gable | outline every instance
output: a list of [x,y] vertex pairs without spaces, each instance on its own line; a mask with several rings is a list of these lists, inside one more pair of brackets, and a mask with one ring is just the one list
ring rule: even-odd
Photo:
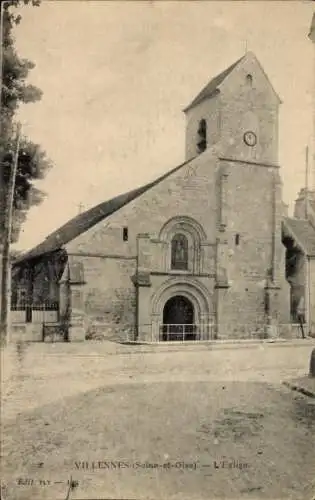
[[[217,155],[210,149],[175,171],[158,183],[96,225],[67,244],[66,249],[69,254],[83,254],[91,256],[112,258],[117,257],[132,258],[137,255],[137,242],[139,234],[149,234],[153,240],[158,240],[161,229],[168,221],[179,216],[192,218],[204,229],[208,228],[209,236],[215,240],[216,208],[216,175],[218,162]],[[123,239],[124,229],[128,231],[128,239]]]
[[[204,173],[203,177],[199,180],[195,178],[196,166],[193,158],[175,167],[153,181],[145,185],[101,203],[94,207],[78,215],[50,234],[38,245],[18,258],[13,262],[13,266],[18,266],[22,263],[32,259],[38,258],[43,255],[52,253],[62,248],[73,248],[80,241],[90,237],[91,231],[95,226],[97,232],[101,226],[104,227],[106,222],[113,215],[121,211],[123,208],[128,206],[126,213],[128,214],[135,206],[132,202],[137,200],[142,195],[163,184],[162,189],[165,202],[166,209],[170,202],[168,193],[170,189],[169,184],[164,185],[163,181],[169,179],[171,184],[177,179],[176,175],[179,173],[180,182],[175,181],[177,193],[183,185],[187,187],[183,189],[196,189],[196,184],[204,185],[207,180]],[[207,158],[212,157],[214,153],[209,150],[207,153]],[[147,205],[147,211],[151,208]],[[187,213],[189,213],[189,209],[187,205]],[[86,235],[82,239],[80,235]],[[205,202],[208,202],[206,195]],[[204,168],[208,169],[208,165]],[[195,196],[195,190],[193,196]]]
[[233,70],[243,58],[242,57],[223,71],[218,75],[212,79],[210,81],[184,110],[184,113],[193,107],[202,102],[206,99],[211,97],[216,94],[221,84],[224,80]]
[[94,207],[76,216],[46,237],[45,240],[26,253],[22,255],[12,263],[14,266],[24,261],[39,257],[44,254],[51,253],[61,248],[66,244],[71,241],[114,213],[121,208],[154,186],[162,181],[170,175],[185,166],[189,162],[184,163],[167,172],[153,181],[145,185],[125,193],[119,195],[111,199],[101,203]]
[[281,101],[278,95],[275,91],[270,81],[263,68],[256,57],[252,52],[247,52],[247,53],[211,80],[184,110],[185,113],[205,100],[214,96],[219,92],[220,92],[232,85],[234,92],[237,72],[247,71],[248,73],[255,72],[260,74],[260,81],[264,80],[264,85],[269,88],[270,92],[279,104]]
[[246,78],[249,74],[252,78],[252,88],[253,96],[260,94],[265,94],[265,98],[267,98],[268,102],[272,102],[275,104],[280,104],[281,100],[279,96],[276,92],[271,82],[264,69],[253,52],[248,52],[237,64],[220,85],[220,92],[223,94],[232,94],[234,95],[238,93],[237,88],[241,94],[243,90],[246,86]]

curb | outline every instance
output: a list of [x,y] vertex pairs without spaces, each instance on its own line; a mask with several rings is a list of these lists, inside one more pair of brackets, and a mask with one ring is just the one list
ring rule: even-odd
[[144,341],[126,341],[114,342],[115,344],[133,346],[157,346],[162,348],[168,346],[179,346],[177,345],[194,346],[198,345],[201,346],[232,346],[239,345],[243,346],[267,344],[278,345],[300,346],[301,345],[315,345],[314,338],[308,337],[304,339],[267,338],[265,339],[228,339],[224,340],[218,339],[214,340],[194,341],[162,341],[158,342]]
[[292,390],[300,393],[306,396],[313,398],[315,398],[315,392],[310,391],[301,386],[296,385],[286,381],[283,381],[282,384]]
[[315,347],[314,339],[305,339],[305,341],[281,339],[264,339],[262,340],[218,340],[214,341],[192,342],[142,342],[132,341],[119,343],[120,346],[124,346],[121,351],[118,347],[117,353],[125,353],[128,351],[123,351],[124,347],[128,347],[133,350],[127,352],[156,352],[179,351],[202,350],[231,349],[243,348],[244,349],[262,347],[300,347],[311,346]]

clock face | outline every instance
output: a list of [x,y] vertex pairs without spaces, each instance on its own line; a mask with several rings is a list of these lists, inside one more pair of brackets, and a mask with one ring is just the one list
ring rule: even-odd
[[251,131],[248,131],[244,133],[244,141],[247,145],[252,147],[256,145],[257,141],[257,138],[255,133]]

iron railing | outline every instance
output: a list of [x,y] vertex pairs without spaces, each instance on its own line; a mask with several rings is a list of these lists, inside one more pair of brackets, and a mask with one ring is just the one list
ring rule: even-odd
[[59,321],[59,306],[58,302],[50,302],[36,303],[21,303],[11,304],[11,323],[54,323]]
[[196,324],[164,324],[160,326],[159,333],[159,341],[189,341],[199,340],[200,335],[200,331],[198,331]]
[[[283,340],[288,339],[303,338],[301,324],[291,323],[279,323],[276,325],[270,325],[261,323],[253,324],[248,324],[240,323],[236,324],[218,325],[214,322],[209,323],[197,324],[146,324],[138,326],[138,334],[132,327],[126,334],[126,342],[140,343],[187,342],[203,342],[236,340],[240,341],[278,339]],[[310,331],[305,323],[303,326],[305,336],[310,335]],[[312,331],[315,336],[315,324]]]
[[159,336],[158,341],[161,342],[178,341],[176,342],[198,341],[213,340],[215,336],[214,323],[206,324],[195,324],[163,324],[159,326]]

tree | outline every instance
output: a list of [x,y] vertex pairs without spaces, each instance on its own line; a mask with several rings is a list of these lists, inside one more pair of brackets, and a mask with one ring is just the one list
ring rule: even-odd
[[[14,133],[13,128],[15,115],[21,103],[35,102],[41,99],[42,93],[36,86],[25,83],[29,72],[35,65],[29,60],[20,58],[16,51],[14,44],[14,29],[21,21],[21,15],[17,13],[17,8],[24,4],[35,7],[40,5],[40,0],[0,0],[2,19],[2,77],[1,81],[0,152],[0,244],[3,236],[5,205],[8,184],[14,149]],[[34,180],[42,179],[53,165],[39,145],[34,143],[26,137],[22,137],[19,150],[17,173],[14,194],[14,205],[12,227],[12,242],[17,241],[21,226],[26,217],[27,212],[32,205],[39,205],[46,195],[34,185]]]

